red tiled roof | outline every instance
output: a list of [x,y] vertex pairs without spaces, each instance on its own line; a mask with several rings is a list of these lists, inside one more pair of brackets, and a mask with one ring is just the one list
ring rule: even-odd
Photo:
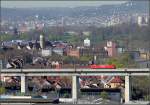
[[114,77],[114,79],[110,82],[113,83],[123,83],[122,79],[118,76]]

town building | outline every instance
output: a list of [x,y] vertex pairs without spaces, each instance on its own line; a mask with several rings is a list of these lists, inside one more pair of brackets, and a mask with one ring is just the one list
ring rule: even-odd
[[117,46],[115,42],[111,41],[107,41],[106,46],[104,48],[108,53],[108,55],[109,57],[113,57],[117,56]]
[[147,26],[148,24],[148,17],[144,16],[138,16],[138,18],[137,22],[139,26]]
[[124,86],[124,81],[120,78],[122,77],[117,76],[113,78],[105,87],[106,88],[119,88]]
[[67,52],[67,56],[73,56],[79,58],[80,54],[79,55],[79,50],[77,49],[68,49]]
[[52,50],[50,49],[42,49],[41,53],[42,55],[42,56],[46,57],[47,56],[51,56],[52,54]]
[[107,53],[108,52],[103,49],[105,48],[89,48],[85,47],[87,48],[84,47],[83,48],[75,49],[68,49],[67,54],[69,56],[81,57],[82,56],[93,56],[94,58],[94,56],[102,58],[104,58],[108,57]]
[[84,41],[84,46],[89,47],[90,47],[90,41],[87,37]]

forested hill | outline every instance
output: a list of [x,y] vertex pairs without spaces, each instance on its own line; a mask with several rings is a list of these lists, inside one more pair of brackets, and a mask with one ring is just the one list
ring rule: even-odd
[[6,18],[10,17],[15,19],[17,15],[20,19],[24,19],[24,18],[33,16],[37,14],[39,14],[39,16],[43,16],[47,18],[47,19],[54,18],[58,18],[64,16],[75,17],[84,16],[88,17],[97,16],[109,16],[117,14],[126,14],[143,13],[149,13],[149,1],[145,2],[145,0],[141,1],[132,1],[121,4],[113,5],[104,5],[96,7],[91,7],[93,6],[87,7],[88,6],[78,7],[71,8],[67,7],[59,7],[41,8],[1,8],[1,14],[2,18]]

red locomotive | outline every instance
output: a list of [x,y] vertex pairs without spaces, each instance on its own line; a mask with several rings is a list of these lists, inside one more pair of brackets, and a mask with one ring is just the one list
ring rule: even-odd
[[116,66],[112,64],[111,65],[105,64],[107,65],[99,65],[93,64],[89,66],[91,69],[116,69]]

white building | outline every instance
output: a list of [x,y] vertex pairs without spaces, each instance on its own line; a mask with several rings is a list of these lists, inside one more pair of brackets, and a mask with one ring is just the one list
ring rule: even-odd
[[90,41],[87,37],[84,41],[84,46],[89,47],[90,47]]
[[138,18],[137,22],[139,26],[143,26],[148,25],[148,17],[140,16],[138,16]]
[[51,56],[52,54],[52,50],[51,49],[47,49],[43,50],[43,48],[41,52],[42,56],[46,57],[47,56]]

